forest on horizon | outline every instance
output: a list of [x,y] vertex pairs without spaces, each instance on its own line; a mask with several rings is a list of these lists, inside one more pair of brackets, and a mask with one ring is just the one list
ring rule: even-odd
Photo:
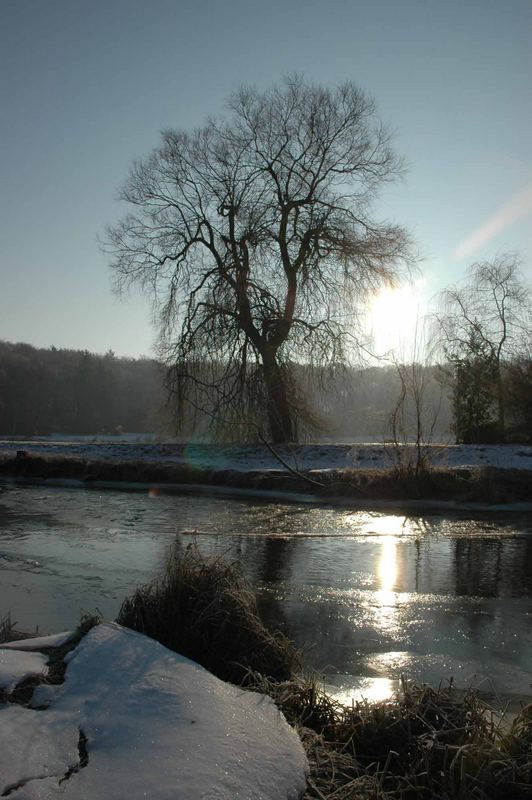
[[[53,434],[92,435],[131,433],[147,433],[163,436],[175,436],[177,432],[186,437],[192,433],[193,420],[183,420],[177,426],[165,387],[164,367],[154,359],[117,357],[112,351],[102,354],[56,347],[38,348],[28,344],[0,341],[0,436],[48,436]],[[337,441],[368,437],[381,441],[389,435],[389,417],[401,387],[394,365],[347,368],[334,384],[323,380],[313,396],[313,409],[322,421],[322,433],[308,438],[325,441]],[[451,408],[448,392],[439,382],[436,367],[427,367],[426,414],[437,416],[433,435],[440,441],[451,441]],[[300,366],[303,382],[306,368]]]
[[[531,442],[532,418],[532,360],[520,358],[503,363],[502,375],[507,421],[506,433],[502,438],[496,424],[495,381],[481,361],[467,359],[457,368],[449,364],[410,364],[386,363],[382,365],[350,366],[318,376],[310,365],[296,364],[294,369],[301,386],[312,394],[312,428],[303,431],[299,441],[343,442],[360,440],[405,442],[415,440],[417,435],[425,442]],[[190,406],[181,415],[167,386],[165,365],[152,358],[117,357],[111,350],[104,354],[56,347],[40,348],[24,343],[0,341],[0,437],[23,437],[61,435],[100,435],[149,434],[162,438],[195,438],[228,441],[253,441],[257,436],[255,428],[230,426],[224,435],[213,436],[208,414],[194,414]],[[472,417],[482,424],[470,427],[470,434],[460,434],[460,425]]]

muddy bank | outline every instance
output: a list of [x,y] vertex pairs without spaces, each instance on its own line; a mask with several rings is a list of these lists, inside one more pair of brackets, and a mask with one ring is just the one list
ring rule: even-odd
[[17,480],[39,482],[72,481],[87,487],[137,488],[141,486],[174,487],[192,491],[208,491],[210,487],[219,491],[243,490],[258,493],[281,495],[294,494],[318,501],[359,502],[365,505],[387,501],[394,502],[475,503],[503,505],[532,502],[532,478],[529,470],[510,469],[491,467],[453,469],[436,467],[417,475],[392,469],[356,470],[351,469],[307,470],[297,474],[284,469],[243,471],[230,469],[212,470],[185,464],[139,460],[86,459],[74,456],[54,455],[41,456],[19,450],[15,456],[5,455],[0,457],[0,481]]

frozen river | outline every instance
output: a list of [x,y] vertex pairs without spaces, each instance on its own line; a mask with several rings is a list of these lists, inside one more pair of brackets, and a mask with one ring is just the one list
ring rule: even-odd
[[508,698],[532,695],[532,522],[529,515],[513,513],[467,516],[435,514],[414,516],[282,503],[264,503],[215,497],[37,487],[10,487],[0,494],[0,614],[10,613],[20,628],[56,631],[77,625],[81,612],[100,611],[105,617],[114,618],[124,597],[139,584],[151,580],[160,568],[167,548],[177,535],[183,547],[195,540],[202,552],[237,560],[259,592],[261,609],[268,620],[287,631],[304,653],[305,664],[323,673],[326,682],[350,694],[355,686],[372,698],[387,695],[402,675],[435,683],[452,677],[459,686],[473,685]]

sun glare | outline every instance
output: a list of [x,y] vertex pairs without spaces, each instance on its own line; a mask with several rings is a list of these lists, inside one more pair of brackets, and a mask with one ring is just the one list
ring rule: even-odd
[[380,558],[377,565],[377,576],[380,588],[375,592],[376,605],[374,609],[375,624],[382,630],[391,630],[397,625],[397,600],[396,585],[398,577],[397,550],[397,537],[387,536],[382,539]]
[[399,680],[393,678],[381,677],[352,676],[352,685],[348,687],[340,689],[333,687],[327,687],[327,693],[340,703],[350,706],[352,703],[361,702],[377,703],[382,701],[389,700],[398,689]]
[[416,326],[423,313],[421,306],[421,291],[425,282],[421,280],[414,284],[396,288],[385,287],[373,296],[368,305],[368,331],[373,341],[374,353],[379,356],[392,352],[397,356],[406,354],[412,349],[415,335]]
[[381,555],[378,566],[378,576],[380,584],[380,589],[379,594],[382,602],[393,600],[395,586],[397,578],[397,538],[389,536],[383,539],[381,550]]

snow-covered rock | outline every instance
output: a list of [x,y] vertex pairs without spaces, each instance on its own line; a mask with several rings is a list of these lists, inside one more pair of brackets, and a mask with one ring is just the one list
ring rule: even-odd
[[[9,768],[6,775],[0,775],[0,795],[9,788],[12,800],[45,800],[59,796],[87,800],[141,800],[296,800],[305,791],[307,764],[301,742],[270,698],[224,683],[196,663],[170,651],[153,640],[109,622],[93,628],[69,655],[64,684],[39,687],[34,694],[33,705],[47,704],[46,710],[0,707],[0,753],[8,752]],[[18,759],[9,757],[9,752],[25,754]],[[11,655],[29,656],[10,650]]]

